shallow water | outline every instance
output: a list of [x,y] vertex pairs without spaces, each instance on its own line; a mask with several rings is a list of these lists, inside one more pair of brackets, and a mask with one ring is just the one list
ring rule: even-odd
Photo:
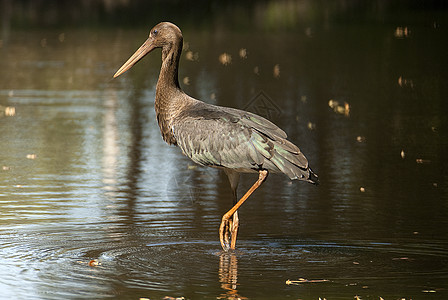
[[[126,299],[176,297],[191,299],[319,299],[353,299],[356,295],[364,299],[442,299],[448,296],[448,253],[447,106],[446,11],[409,10],[390,21],[387,14],[361,21],[348,14],[322,22],[304,21],[286,29],[257,27],[246,29],[215,25],[207,29],[181,25],[187,45],[181,61],[179,79],[186,92],[206,102],[256,111],[278,124],[306,155],[322,183],[317,187],[274,174],[240,209],[241,227],[236,252],[221,253],[217,229],[222,216],[231,205],[231,195],[226,176],[217,170],[196,166],[176,148],[166,145],[161,138],[153,107],[161,52],[155,51],[124,75],[112,81],[111,76],[145,39],[149,28],[125,29],[13,29],[2,41],[0,63],[0,289],[1,299],[92,299],[113,298]],[[241,195],[255,181],[256,175],[244,175],[238,191]],[[225,66],[218,58],[225,52],[232,56],[231,63]],[[330,100],[338,101],[340,108],[328,106]],[[312,282],[299,283],[300,277]]]

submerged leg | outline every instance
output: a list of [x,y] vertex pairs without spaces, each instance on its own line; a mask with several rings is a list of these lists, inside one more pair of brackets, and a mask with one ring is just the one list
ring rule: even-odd
[[239,225],[238,211],[235,211],[234,215],[233,213],[233,219],[230,227],[231,235],[231,244],[230,249],[235,249]]
[[[235,223],[235,217],[231,222],[230,218],[234,215],[237,210],[247,199],[265,180],[267,178],[268,172],[267,170],[260,170],[259,173],[259,178],[254,184],[238,202],[222,217],[222,223],[221,221],[219,232],[221,245],[224,251],[228,251],[230,249],[234,249],[236,242],[236,233],[238,225],[236,226],[235,235],[234,239],[232,235],[232,240],[229,246],[229,231],[232,232],[233,223]],[[236,220],[238,224],[238,216],[236,216]]]
[[[239,226],[239,222],[238,211],[233,214],[232,220],[230,220],[228,225],[225,229],[225,240],[228,242],[230,239],[231,248],[233,249],[235,248],[238,231]],[[234,170],[228,169],[223,169],[228,177],[232,191],[233,200],[232,202],[232,206],[236,205],[238,201],[237,194],[237,189],[239,182],[240,174]]]
[[[227,249],[234,249],[235,249],[236,245],[237,236],[239,227],[239,222],[238,211],[235,211],[231,218],[228,219],[227,224],[225,224],[223,231],[224,238],[223,239],[225,242]],[[230,248],[229,247],[229,240],[230,242]],[[223,249],[225,250],[224,246]],[[221,233],[221,228],[220,231]]]

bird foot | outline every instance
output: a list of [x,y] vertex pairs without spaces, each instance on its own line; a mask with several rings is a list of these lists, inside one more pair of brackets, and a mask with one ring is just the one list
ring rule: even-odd
[[[233,215],[228,215],[226,214],[223,216],[219,231],[221,245],[224,251],[228,251],[231,249],[235,249],[239,222],[238,216],[238,212],[235,212]],[[234,217],[231,219],[232,216]]]
[[224,251],[227,252],[230,248],[230,234],[231,221],[228,216],[224,215],[221,222],[219,230],[220,240],[221,245]]

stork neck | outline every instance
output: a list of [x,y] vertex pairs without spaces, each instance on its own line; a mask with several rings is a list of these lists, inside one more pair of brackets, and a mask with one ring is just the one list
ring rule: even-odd
[[157,113],[168,113],[167,117],[171,116],[173,110],[180,106],[181,97],[180,96],[183,92],[180,87],[178,79],[178,69],[180,57],[182,49],[182,37],[181,37],[173,42],[166,44],[162,49],[162,64],[156,88],[155,108]]
[[157,118],[163,139],[170,144],[176,144],[176,141],[172,132],[172,123],[176,115],[182,108],[184,100],[184,94],[179,85],[178,78],[178,69],[180,57],[182,49],[182,37],[173,42],[164,46],[162,49],[162,64],[160,73],[156,88],[155,108]]
[[159,93],[166,93],[166,90],[175,89],[180,89],[178,78],[178,69],[182,48],[182,39],[174,42],[167,45],[162,48],[162,64],[158,81],[157,85],[157,89]]

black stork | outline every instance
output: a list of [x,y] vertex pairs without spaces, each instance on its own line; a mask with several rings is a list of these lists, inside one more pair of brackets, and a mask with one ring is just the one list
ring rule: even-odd
[[[245,111],[231,108],[212,105],[193,98],[184,93],[180,87],[178,79],[178,68],[183,45],[183,37],[180,29],[174,24],[167,22],[161,22],[150,31],[149,36],[143,44],[123,65],[114,75],[114,79],[128,70],[148,53],[157,48],[162,48],[162,63],[159,78],[156,86],[155,107],[157,119],[163,139],[169,144],[179,146],[183,153],[199,165],[213,167],[221,169],[227,174],[233,194],[233,206],[222,218],[219,231],[221,245],[225,252],[235,248],[239,222],[237,210],[245,201],[266,179],[269,172],[283,173],[293,180],[297,179],[318,185],[318,177],[310,168],[307,160],[298,147],[288,141],[286,133],[274,124],[261,116]],[[259,173],[259,178],[240,200],[236,196],[240,173]]]

